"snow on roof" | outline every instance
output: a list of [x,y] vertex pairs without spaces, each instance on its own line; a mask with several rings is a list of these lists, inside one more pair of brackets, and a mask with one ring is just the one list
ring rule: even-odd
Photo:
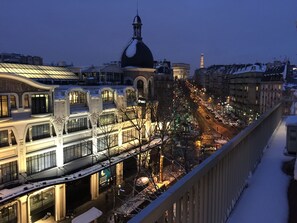
[[234,74],[238,74],[250,72],[265,72],[266,68],[267,67],[263,64],[251,64],[253,65],[249,65],[241,68],[234,72]]
[[297,116],[293,115],[295,116],[288,116],[286,120],[286,125],[297,125]]
[[133,39],[133,40],[129,45],[126,51],[126,56],[130,58],[134,56],[136,53],[137,46],[136,48],[136,46],[138,41],[137,39]]
[[251,178],[250,179],[248,187],[244,191],[227,222],[228,223],[272,222],[287,222],[288,214],[288,210],[287,191],[290,177],[283,173],[281,167],[283,162],[292,158],[284,156],[283,152],[286,142],[286,132],[285,121],[283,121],[279,127],[278,127],[268,143],[267,148],[264,152],[262,159]]

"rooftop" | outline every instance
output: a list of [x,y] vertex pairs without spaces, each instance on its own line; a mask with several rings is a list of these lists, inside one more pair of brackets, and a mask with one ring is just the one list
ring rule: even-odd
[[227,222],[230,223],[252,223],[263,222],[276,223],[287,222],[288,214],[288,210],[287,191],[290,179],[281,169],[283,162],[293,158],[284,155],[284,150],[286,142],[286,119],[292,119],[289,117],[284,119],[281,124],[276,130],[268,143],[261,161],[256,170],[250,178],[249,181],[248,186],[244,191]]

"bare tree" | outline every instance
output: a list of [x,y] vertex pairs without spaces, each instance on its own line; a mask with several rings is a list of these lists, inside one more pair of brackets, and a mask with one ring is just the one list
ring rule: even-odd
[[101,114],[99,117],[98,127],[98,131],[99,135],[97,139],[97,152],[101,152],[101,153],[108,161],[108,167],[111,177],[110,175],[111,178],[106,180],[111,180],[111,187],[113,199],[113,209],[115,208],[116,200],[116,182],[114,178],[116,174],[114,170],[114,168],[112,168],[112,156],[113,156],[117,153],[118,153],[119,148],[117,147],[118,145],[118,131],[120,123],[117,123],[117,118],[116,114],[112,113],[107,113],[109,114]]
[[[159,104],[151,104],[151,109],[150,107],[152,118],[155,124],[154,134],[160,139],[160,144],[158,147],[159,151],[159,181],[163,183],[163,178],[164,158],[166,152],[169,148],[169,146],[172,142],[172,130],[174,119],[174,117],[172,112],[172,108],[169,104],[166,110],[165,108],[157,105]],[[169,100],[171,99],[166,99]]]
[[135,153],[135,157],[137,161],[137,170],[136,174],[134,178],[133,189],[133,195],[135,195],[136,189],[136,184],[137,180],[142,174],[146,176],[150,179],[152,183],[155,183],[152,176],[151,171],[147,171],[149,168],[149,163],[150,149],[148,149],[151,145],[153,138],[153,132],[151,126],[152,122],[151,121],[151,106],[149,101],[147,103],[131,106],[121,110],[123,122],[123,129],[122,131],[123,143],[128,143],[129,147],[133,147],[136,151]]

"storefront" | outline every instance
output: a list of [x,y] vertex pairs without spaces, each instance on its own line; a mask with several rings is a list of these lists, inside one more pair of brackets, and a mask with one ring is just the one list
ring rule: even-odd
[[50,215],[54,216],[55,214],[55,191],[54,187],[51,187],[51,188],[39,191],[36,192],[30,195],[29,194],[29,198],[30,216],[31,222],[35,222],[35,221],[43,218],[48,215]]
[[6,222],[13,223],[17,223],[18,221],[17,212],[18,214],[18,209],[17,202],[14,202],[0,207],[0,222],[2,223]]

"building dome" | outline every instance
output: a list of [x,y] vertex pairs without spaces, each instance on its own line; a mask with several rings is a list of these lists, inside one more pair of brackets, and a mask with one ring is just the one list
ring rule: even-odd
[[127,67],[131,66],[134,67],[149,68],[153,68],[154,64],[154,62],[152,54],[149,48],[140,40],[140,41],[136,39],[132,39],[124,51],[121,58],[121,66],[123,67]]
[[136,15],[133,20],[133,24],[134,34],[132,39],[127,46],[122,54],[121,61],[121,67],[132,67],[149,68],[153,68],[154,64],[153,56],[150,50],[142,40],[141,33],[141,28],[142,24],[141,19],[138,15]]

